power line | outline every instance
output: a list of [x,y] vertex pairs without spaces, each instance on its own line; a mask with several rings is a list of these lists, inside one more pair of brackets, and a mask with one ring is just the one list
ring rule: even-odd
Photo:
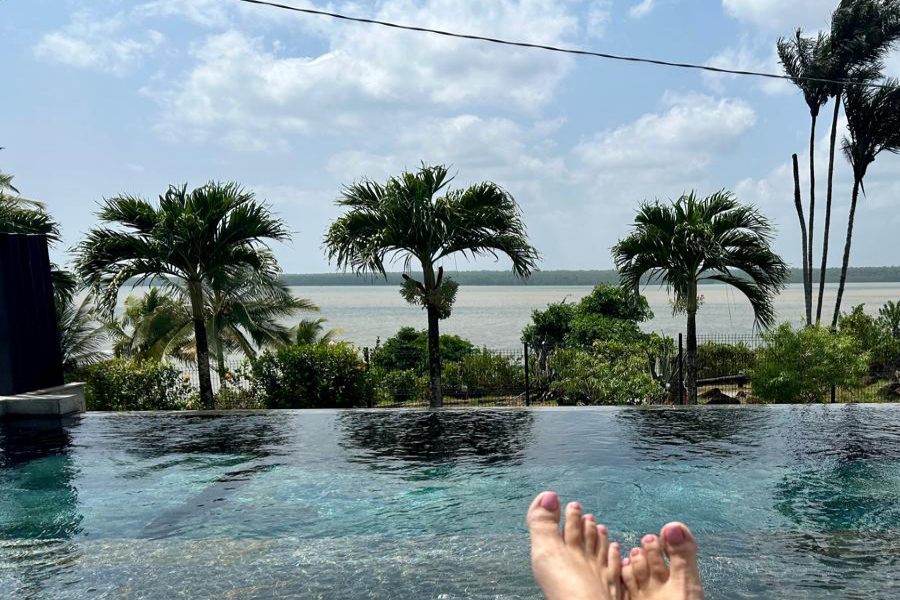
[[[542,50],[554,52],[613,60],[711,72],[716,73],[792,81],[795,80],[788,75],[744,70],[721,68],[712,66],[614,54],[524,42],[513,41],[496,38],[400,24],[391,22],[352,16],[314,9],[297,7],[264,0],[236,0],[245,3],[260,5],[347,21],[377,25],[397,29],[463,39],[479,41],[502,45]],[[797,79],[813,82],[833,84],[845,86],[849,85],[878,88],[894,89],[898,86],[872,82],[806,77],[798,77]]]

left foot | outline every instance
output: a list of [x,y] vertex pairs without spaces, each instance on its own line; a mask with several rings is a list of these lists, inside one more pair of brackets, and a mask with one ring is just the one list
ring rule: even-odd
[[563,535],[560,534],[560,499],[554,492],[543,492],[534,499],[528,511],[527,520],[532,542],[532,566],[535,578],[548,600],[620,600],[622,596],[611,596],[609,559],[605,569],[597,552],[603,547],[606,536],[601,534],[592,517],[582,515],[581,505],[574,501],[567,506]]

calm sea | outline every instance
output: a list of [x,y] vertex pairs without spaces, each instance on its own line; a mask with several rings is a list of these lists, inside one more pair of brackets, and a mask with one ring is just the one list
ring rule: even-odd
[[[517,347],[520,343],[520,331],[529,322],[532,310],[565,299],[577,301],[592,290],[587,286],[556,287],[534,286],[461,286],[451,318],[441,322],[442,332],[460,335],[480,345],[496,348]],[[305,286],[291,288],[296,295],[310,299],[321,308],[320,316],[327,319],[329,327],[340,330],[340,338],[365,346],[374,345],[377,338],[391,337],[401,326],[426,327],[425,313],[419,308],[408,305],[400,296],[397,288],[385,286]],[[739,334],[753,332],[753,315],[749,303],[729,286],[710,285],[701,287],[703,303],[698,316],[698,332],[702,334]],[[879,307],[889,300],[900,301],[900,283],[869,283],[865,284],[847,284],[842,305],[846,310],[857,304],[866,304],[866,311],[876,314]],[[648,288],[644,290],[656,317],[642,326],[645,330],[675,336],[684,330],[684,315],[673,316],[670,299],[664,288]],[[779,321],[802,322],[804,312],[802,284],[795,284],[785,289],[775,301]],[[830,319],[837,285],[828,285],[823,313]]]

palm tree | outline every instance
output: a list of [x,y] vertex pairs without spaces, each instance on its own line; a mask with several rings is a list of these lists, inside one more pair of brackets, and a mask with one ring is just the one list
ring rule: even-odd
[[787,266],[771,249],[773,229],[768,220],[753,207],[740,204],[731,192],[721,191],[704,198],[698,198],[693,191],[670,204],[643,203],[638,211],[632,233],[613,247],[613,256],[623,284],[637,289],[643,277],[649,275],[650,281],[665,283],[669,291],[674,294],[676,309],[687,313],[686,383],[689,404],[697,402],[697,362],[696,316],[701,299],[698,293],[698,282],[705,280],[717,281],[734,287],[746,296],[753,309],[757,326],[770,327],[776,319],[772,300],[782,287],[787,275]]
[[205,409],[214,407],[209,362],[209,349],[204,310],[206,302],[204,286],[213,277],[232,276],[250,269],[274,278],[278,275],[274,265],[260,247],[266,240],[285,240],[290,236],[282,221],[273,215],[265,204],[258,202],[253,194],[234,183],[211,182],[188,193],[187,186],[171,187],[160,197],[157,205],[137,196],[125,195],[103,200],[98,216],[104,223],[118,225],[117,229],[103,226],[92,229],[78,247],[77,269],[79,274],[97,293],[104,310],[111,315],[120,287],[135,277],[138,282],[159,278],[169,284],[181,282],[188,294],[197,352],[201,402]]
[[401,293],[407,301],[422,306],[427,312],[430,389],[431,407],[442,405],[439,320],[449,317],[458,285],[444,276],[440,261],[458,253],[465,257],[506,255],[511,261],[513,273],[527,278],[536,265],[539,255],[529,242],[519,208],[513,197],[494,183],[484,182],[459,191],[446,189],[452,180],[445,166],[423,166],[416,172],[405,172],[398,177],[392,177],[383,185],[367,179],[345,187],[337,204],[349,210],[330,226],[324,241],[329,260],[335,259],[339,268],[385,275],[385,262],[402,258],[405,271],[415,262],[421,268],[422,282],[405,273]]
[[328,344],[334,341],[339,332],[338,330],[332,329],[326,331],[324,325],[327,321],[321,317],[317,319],[302,319],[295,327],[291,329],[291,340],[293,344],[300,346],[307,345]]
[[853,174],[853,184],[841,273],[832,323],[832,328],[837,326],[849,262],[855,215],[860,191],[864,191],[863,182],[868,168],[882,151],[894,153],[900,152],[900,80],[888,79],[883,82],[886,87],[879,88],[856,86],[847,89],[844,96],[845,113],[847,117],[848,136],[843,140],[843,151],[852,168]]
[[802,234],[804,290],[807,326],[812,323],[812,268],[814,253],[815,193],[815,137],[817,120],[821,108],[827,103],[832,87],[820,80],[829,77],[829,58],[827,54],[827,36],[821,32],[814,38],[803,37],[801,29],[797,29],[792,39],[780,38],[777,43],[778,55],[785,72],[802,92],[810,112],[811,121],[809,143],[810,198],[809,203],[808,232],[806,226],[799,194],[799,170],[794,170],[796,191],[795,195]]
[[90,302],[90,297],[86,295],[78,305],[72,301],[62,304],[57,303],[57,325],[60,337],[61,355],[63,359],[63,367],[65,371],[71,371],[77,368],[101,362],[109,357],[105,350],[107,341],[107,328],[95,319]]
[[[842,0],[832,16],[831,31],[826,50],[828,69],[827,79],[834,81],[852,81],[854,75],[862,77],[866,81],[876,78],[881,68],[880,61],[900,37],[900,0]],[[832,84],[830,94],[834,101],[829,148],[825,218],[823,230],[823,245],[816,315],[817,324],[821,319],[829,246],[833,191],[833,182],[838,123],[845,86],[841,84]]]
[[173,358],[182,362],[189,362],[196,359],[195,352],[190,352],[189,343],[193,328],[193,322],[190,311],[176,294],[159,287],[152,287],[142,296],[129,296],[125,301],[125,310],[119,319],[107,322],[106,326],[112,341],[113,356],[138,360],[150,360],[163,361],[169,358]]

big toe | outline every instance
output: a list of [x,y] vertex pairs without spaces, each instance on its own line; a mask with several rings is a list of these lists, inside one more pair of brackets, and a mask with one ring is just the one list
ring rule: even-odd
[[550,491],[546,491],[537,495],[529,507],[526,518],[527,524],[533,536],[538,535],[559,534],[560,510],[560,500],[556,493]]
[[670,578],[693,585],[700,586],[700,578],[697,557],[697,542],[690,530],[685,524],[674,522],[663,526],[660,537],[664,541],[666,553],[670,563]]

